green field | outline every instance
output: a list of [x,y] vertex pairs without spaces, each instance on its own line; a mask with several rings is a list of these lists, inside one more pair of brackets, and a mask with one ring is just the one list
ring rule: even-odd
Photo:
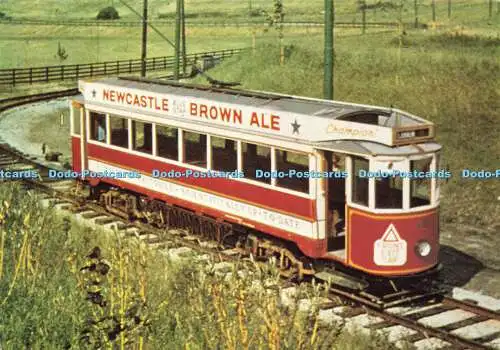
[[[0,21],[0,68],[11,68],[96,62],[140,57],[140,27],[71,26],[55,25],[12,25]],[[104,2],[95,0],[72,1],[70,6],[64,1],[19,0],[0,2],[0,11],[15,19],[92,20],[100,8],[110,5],[117,7],[124,21],[138,20],[137,16],[116,0]],[[436,24],[445,26],[441,30],[460,30],[467,34],[498,38],[500,26],[499,4],[494,4],[490,20],[487,0],[452,0],[452,16],[447,18],[447,0],[436,0]],[[272,41],[275,35],[274,29],[268,30],[264,24],[251,28],[191,27],[187,23],[187,51],[191,52],[251,46],[252,42],[252,32],[256,31],[257,45]],[[249,16],[249,9],[272,12],[272,2],[261,0],[238,1],[218,0],[186,0],[186,11],[187,21],[201,21],[209,23],[219,23],[245,21],[266,21],[265,16]],[[285,21],[323,21],[323,0],[306,1],[290,0],[284,2]],[[401,17],[409,29],[413,25],[415,14],[412,0],[403,0],[402,12],[396,5],[400,1],[385,1],[393,5],[367,11],[367,21],[384,21],[395,22]],[[355,1],[342,0],[336,2],[336,21],[361,23],[361,13],[357,10]],[[148,53],[149,57],[173,54],[173,48],[150,29]],[[154,21],[161,13],[171,19],[175,9],[175,1],[149,0],[150,18]],[[322,34],[322,28],[287,28],[285,32],[287,40],[304,38],[313,34]],[[432,26],[431,0],[420,0],[418,11],[419,23]],[[173,25],[158,24],[159,30],[172,41],[174,37]],[[361,29],[337,29],[338,36],[360,34]],[[56,56],[59,43],[66,51],[68,58],[62,61]],[[382,29],[367,28],[370,34]],[[374,5],[377,1],[369,0],[366,5]],[[313,39],[321,46],[321,37]],[[140,11],[140,5],[135,2],[134,7]]]
[[[105,1],[95,0],[73,0],[70,5],[60,0],[19,0],[0,2],[0,10],[15,19],[32,18],[57,19],[94,19],[100,9],[107,6],[115,6],[123,20],[137,20],[137,16],[118,0]],[[258,14],[263,10],[268,12],[272,10],[272,2],[265,0],[242,0],[238,1],[224,0],[185,0],[185,12],[188,20],[212,21],[216,22],[232,20],[263,20],[263,16]],[[487,0],[452,0],[452,7],[451,18],[448,20],[448,0],[436,0],[436,21],[441,23],[480,24],[485,25],[488,20],[489,12]],[[324,0],[312,0],[308,1],[294,0],[283,0],[286,21],[323,21]],[[390,5],[383,8],[367,10],[367,21],[379,21],[394,20],[395,16],[399,11],[396,6],[403,2],[403,20],[411,22],[415,19],[414,1],[408,0],[382,1]],[[336,20],[346,22],[361,21],[361,15],[357,8],[357,2],[353,0],[335,0]],[[149,0],[149,15],[152,20],[174,18],[176,1]],[[431,0],[418,0],[418,16],[422,22],[430,22],[432,18]],[[128,4],[134,7],[136,11],[141,12],[141,2],[135,2],[128,0]],[[494,16],[498,11],[498,4],[493,3],[492,11]],[[376,4],[377,0],[366,0],[368,6]]]

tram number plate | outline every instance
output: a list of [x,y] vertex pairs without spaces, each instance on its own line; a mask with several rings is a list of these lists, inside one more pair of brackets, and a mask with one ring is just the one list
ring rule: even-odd
[[400,132],[398,133],[398,137],[401,139],[411,138],[415,137],[415,131],[409,131],[405,132]]
[[393,224],[390,224],[380,239],[376,240],[374,244],[374,261],[376,265],[383,266],[400,266],[405,264],[407,260],[407,242],[401,238]]

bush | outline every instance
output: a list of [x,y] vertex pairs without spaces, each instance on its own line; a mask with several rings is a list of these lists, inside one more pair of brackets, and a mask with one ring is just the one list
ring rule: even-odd
[[260,17],[264,15],[264,11],[262,9],[258,8],[250,10],[249,11],[249,16],[252,17]]
[[96,18],[96,19],[101,20],[112,20],[119,19],[120,17],[117,10],[114,7],[110,6],[100,10]]
[[6,15],[6,13],[2,12],[0,12],[0,20],[10,20],[13,18],[11,17]]

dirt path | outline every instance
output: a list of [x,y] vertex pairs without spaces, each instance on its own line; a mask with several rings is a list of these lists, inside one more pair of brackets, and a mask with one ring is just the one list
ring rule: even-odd
[[[41,159],[44,158],[41,146],[45,143],[49,151],[62,152],[61,163],[70,159],[69,126],[69,110],[67,97],[56,100],[29,105],[9,110],[1,114],[0,119],[0,142],[4,142],[24,152]],[[60,115],[64,114],[64,124],[60,126]]]

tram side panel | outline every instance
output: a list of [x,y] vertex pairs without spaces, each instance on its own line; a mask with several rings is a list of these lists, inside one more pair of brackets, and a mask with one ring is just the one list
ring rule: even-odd
[[172,172],[186,173],[190,168],[161,161],[129,152],[114,149],[92,142],[88,142],[88,165],[90,171],[101,172],[105,170],[126,172],[135,171],[141,173],[141,178],[135,179],[131,178],[119,179],[107,178],[102,181],[124,188],[205,214],[219,218],[258,230],[295,243],[307,255],[311,257],[318,257],[324,254],[324,239],[318,239],[316,216],[316,200],[307,198],[229,178],[197,178],[193,176],[174,178],[160,178],[152,176],[154,169],[167,173]]

